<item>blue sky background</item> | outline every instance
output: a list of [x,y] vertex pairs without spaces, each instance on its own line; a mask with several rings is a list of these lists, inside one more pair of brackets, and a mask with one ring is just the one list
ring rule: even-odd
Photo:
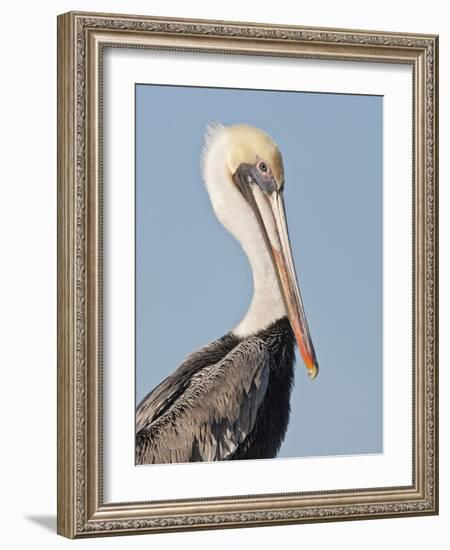
[[293,457],[382,452],[382,97],[312,93],[143,85],[136,85],[136,397],[137,403],[184,360],[188,354],[231,330],[245,314],[252,297],[252,276],[242,248],[215,219],[201,176],[200,159],[205,128],[209,120],[229,124],[245,122],[265,130],[276,140],[283,154],[286,180],[285,193],[287,217],[300,287],[320,367],[319,378],[311,382],[299,358],[293,393],[291,423],[279,457]]

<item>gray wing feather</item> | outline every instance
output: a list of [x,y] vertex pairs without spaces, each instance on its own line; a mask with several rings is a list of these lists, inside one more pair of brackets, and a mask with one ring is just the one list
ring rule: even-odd
[[211,364],[213,364],[223,358],[222,345],[219,339],[204,346],[195,352],[189,355],[185,361],[169,376],[165,379],[144,398],[139,404],[136,411],[136,433],[149,427],[158,417],[162,415],[187,388],[191,380],[192,375],[199,369],[199,365],[203,366],[206,356]]
[[[163,413],[137,432],[136,460],[138,464],[222,460],[229,458],[252,430],[255,422],[258,409],[264,397],[268,384],[270,358],[265,343],[257,337],[251,337],[241,342],[218,363],[202,368],[184,383],[184,390],[181,394],[179,385],[174,391],[179,395]],[[163,384],[170,387],[170,377]],[[155,403],[160,399],[155,397]]]

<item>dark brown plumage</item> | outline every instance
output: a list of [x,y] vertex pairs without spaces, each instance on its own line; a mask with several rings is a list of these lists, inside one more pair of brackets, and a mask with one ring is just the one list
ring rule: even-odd
[[288,319],[282,318],[255,335],[241,339],[230,333],[189,356],[178,369],[144,398],[137,408],[136,423],[136,464],[204,461],[275,457],[284,438],[289,420],[290,407],[289,403],[294,373],[294,338]]

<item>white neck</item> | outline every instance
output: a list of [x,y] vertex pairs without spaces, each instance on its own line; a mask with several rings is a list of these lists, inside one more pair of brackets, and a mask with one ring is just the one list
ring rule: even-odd
[[253,275],[253,281],[254,291],[252,300],[249,309],[244,317],[232,331],[237,337],[243,337],[254,334],[270,325],[270,324],[286,315],[286,308],[279,287],[279,285],[272,261],[262,237],[259,232],[255,234],[260,238],[255,238],[253,242],[240,242],[249,260]]
[[249,309],[244,317],[232,332],[239,337],[244,337],[256,333],[286,315],[286,310],[273,264],[256,218],[250,206],[237,189],[230,175],[226,162],[224,153],[227,143],[227,136],[225,128],[220,126],[210,130],[211,132],[203,159],[203,171],[205,183],[217,218],[224,226],[240,243],[249,260],[253,275],[254,294]]

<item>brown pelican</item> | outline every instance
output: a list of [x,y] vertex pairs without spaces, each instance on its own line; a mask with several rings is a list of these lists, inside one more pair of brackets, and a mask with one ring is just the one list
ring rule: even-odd
[[318,366],[305,315],[294,266],[287,228],[283,198],[284,173],[281,153],[272,138],[261,130],[244,124],[225,126],[217,124],[207,128],[202,162],[203,177],[217,218],[241,244],[249,260],[253,274],[254,294],[247,314],[232,331],[189,356],[178,368],[143,399],[136,409],[136,464],[268,458],[276,456],[283,441],[289,421],[290,399],[294,376],[294,343],[296,342],[311,379],[318,374]]

